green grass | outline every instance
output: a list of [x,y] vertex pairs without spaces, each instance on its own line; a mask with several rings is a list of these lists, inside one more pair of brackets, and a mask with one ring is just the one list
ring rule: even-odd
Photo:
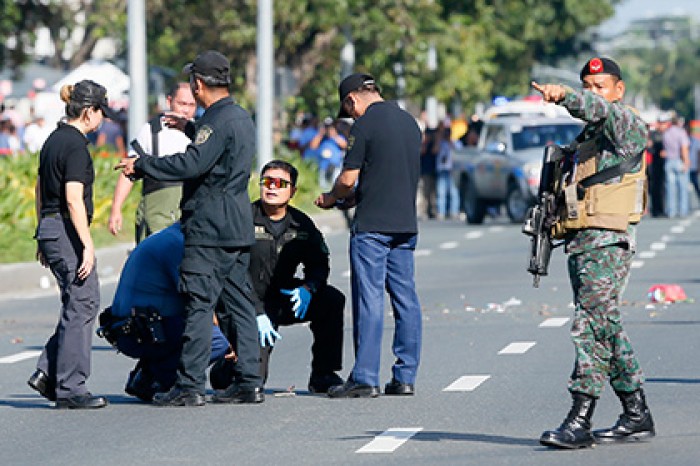
[[[38,156],[33,154],[0,158],[0,252],[0,263],[26,262],[35,260],[36,243],[33,237],[36,227],[35,199],[34,190],[38,165]],[[94,150],[94,162],[96,177],[93,193],[95,210],[90,232],[97,248],[108,246],[120,242],[132,242],[134,238],[134,216],[140,195],[140,184],[136,185],[123,206],[123,229],[116,238],[108,232],[108,221],[114,189],[119,174],[112,169],[119,159],[118,155],[102,150]],[[299,171],[298,189],[292,204],[309,213],[319,212],[313,205],[313,201],[319,192],[316,167],[313,163],[301,160],[297,153],[282,147],[277,149],[276,157],[290,161]],[[253,170],[249,186],[249,192],[253,200],[259,198],[258,174]]]

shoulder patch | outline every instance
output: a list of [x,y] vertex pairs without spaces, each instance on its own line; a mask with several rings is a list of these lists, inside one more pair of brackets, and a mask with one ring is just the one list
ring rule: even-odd
[[349,152],[352,148],[353,147],[355,142],[355,138],[354,135],[349,135],[347,143],[347,147],[346,152]]
[[205,125],[198,129],[195,139],[194,144],[199,145],[200,145],[206,142],[213,132],[212,128],[206,125]]

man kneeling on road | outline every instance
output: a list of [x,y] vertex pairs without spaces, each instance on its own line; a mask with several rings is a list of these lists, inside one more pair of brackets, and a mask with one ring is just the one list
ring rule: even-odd
[[[339,290],[327,284],[329,272],[329,252],[321,233],[309,217],[288,203],[295,193],[298,173],[295,167],[285,161],[273,160],[262,167],[260,183],[260,199],[252,203],[256,242],[251,249],[250,274],[255,293],[253,299],[255,303],[261,344],[261,373],[263,380],[267,379],[269,358],[276,339],[281,338],[277,331],[278,327],[305,322],[309,322],[313,336],[311,373],[308,388],[311,393],[326,393],[330,386],[342,384],[343,380],[335,373],[342,368],[343,318],[345,297]],[[212,388],[224,388],[230,381],[230,372],[235,370],[232,363],[224,362],[213,366],[210,375]],[[303,279],[294,277],[299,266],[303,264]]]
[[[179,268],[184,252],[184,238],[179,222],[141,241],[131,253],[122,271],[112,306],[101,314],[98,334],[104,337],[121,352],[128,356],[140,360],[130,374],[125,388],[125,392],[150,403],[155,392],[166,392],[174,385],[177,375],[176,371],[182,348],[182,337],[184,330],[184,298],[178,291]],[[225,357],[233,359],[234,353],[218,326],[213,326],[210,363]]]

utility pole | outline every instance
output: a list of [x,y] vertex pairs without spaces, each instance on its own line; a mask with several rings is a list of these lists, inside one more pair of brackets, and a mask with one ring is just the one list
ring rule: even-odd
[[127,12],[128,16],[128,70],[130,79],[128,125],[128,141],[135,139],[139,130],[147,120],[148,90],[146,50],[146,37],[145,0],[128,0]]
[[258,171],[268,162],[272,160],[273,148],[273,116],[274,82],[273,33],[273,0],[258,0],[257,25],[258,88],[256,122],[257,129]]

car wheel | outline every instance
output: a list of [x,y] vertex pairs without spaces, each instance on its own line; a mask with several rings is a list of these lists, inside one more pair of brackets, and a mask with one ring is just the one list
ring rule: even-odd
[[471,182],[467,181],[463,190],[464,206],[466,217],[466,222],[469,224],[482,224],[486,213],[486,204],[483,200],[479,198],[475,188]]
[[522,223],[526,216],[528,210],[531,204],[516,183],[510,183],[508,189],[506,201],[506,208],[508,216],[512,223]]

